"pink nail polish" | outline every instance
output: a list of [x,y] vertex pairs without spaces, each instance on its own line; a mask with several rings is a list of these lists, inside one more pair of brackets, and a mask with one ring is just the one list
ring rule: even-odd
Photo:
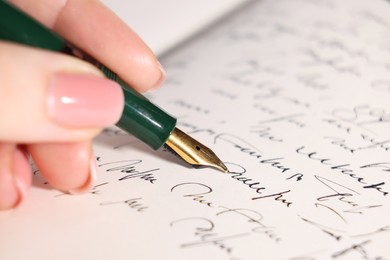
[[116,123],[120,118],[124,105],[124,98],[122,89],[116,82],[103,78],[96,77],[91,75],[61,73],[55,75],[50,79],[48,93],[48,104],[47,108],[50,119],[61,125],[77,127],[105,127]]
[[19,184],[12,174],[12,173],[2,171],[5,169],[2,169],[0,173],[0,210],[9,209],[16,207],[16,206],[21,202],[23,193],[22,195],[20,188],[21,188]]
[[165,70],[159,61],[158,62],[159,69],[161,73],[161,74],[158,84],[160,87],[161,85],[165,80],[166,78],[166,74]]
[[16,146],[12,144],[0,144],[0,210],[15,208],[22,200],[24,194],[23,192],[23,187],[19,181],[15,177],[14,169],[15,159]]
[[157,61],[158,67],[158,68],[160,72],[161,73],[159,78],[156,82],[148,91],[152,92],[160,88],[161,86],[164,82],[166,78],[166,73],[164,69],[159,61]]
[[87,180],[82,186],[72,190],[69,190],[68,193],[75,195],[84,193],[91,189],[95,182],[97,178],[97,167],[96,160],[93,155],[90,160],[89,169],[89,175]]

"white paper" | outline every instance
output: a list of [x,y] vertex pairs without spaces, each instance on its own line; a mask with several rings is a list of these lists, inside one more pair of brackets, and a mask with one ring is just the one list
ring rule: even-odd
[[147,97],[178,118],[178,127],[211,148],[228,166],[230,173],[225,174],[211,168],[193,169],[166,150],[154,151],[114,127],[106,130],[95,140],[95,152],[98,158],[99,178],[91,192],[80,196],[65,195],[49,187],[37,172],[29,199],[19,209],[0,213],[0,259],[240,259],[390,259],[390,105],[390,2],[382,0],[317,0],[270,0],[255,2],[161,61],[167,70],[168,80],[162,89]]
[[188,0],[184,1],[180,0],[166,0],[162,1],[150,0],[102,0],[102,2],[114,11],[118,16],[132,28],[133,28],[157,55],[162,55],[206,27],[208,25],[216,21],[231,11],[237,8],[249,0]]

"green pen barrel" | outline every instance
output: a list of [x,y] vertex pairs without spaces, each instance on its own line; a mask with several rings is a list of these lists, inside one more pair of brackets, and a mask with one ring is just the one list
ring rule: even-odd
[[66,42],[63,39],[29,16],[23,13],[23,12],[6,1],[0,0],[0,38],[9,41],[54,51],[61,51]]
[[120,84],[124,93],[125,101],[125,106],[121,117],[119,121],[116,125],[125,131],[133,135],[156,150],[163,146],[169,137],[172,131],[174,130],[177,120],[152,103],[145,97],[131,88],[114,73],[103,65],[97,64],[98,68],[104,73],[106,77]]

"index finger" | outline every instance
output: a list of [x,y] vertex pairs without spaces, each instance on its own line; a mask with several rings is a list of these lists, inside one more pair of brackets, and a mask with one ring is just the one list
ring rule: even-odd
[[86,52],[95,58],[115,72],[134,89],[143,92],[158,87],[165,80],[165,74],[160,64],[153,53],[150,49],[135,32],[130,29],[119,17],[97,0],[59,0],[55,1],[51,0],[42,0],[38,1],[28,0],[12,0],[13,3],[61,35],[66,39]]

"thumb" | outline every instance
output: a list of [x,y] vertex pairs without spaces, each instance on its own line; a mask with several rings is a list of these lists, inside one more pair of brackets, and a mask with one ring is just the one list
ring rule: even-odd
[[104,127],[114,124],[119,120],[124,104],[123,92],[118,84],[110,80],[104,78],[101,72],[93,66],[75,58],[68,56],[0,41],[0,101],[0,141],[20,143],[49,142],[64,142],[84,140],[92,138]]

